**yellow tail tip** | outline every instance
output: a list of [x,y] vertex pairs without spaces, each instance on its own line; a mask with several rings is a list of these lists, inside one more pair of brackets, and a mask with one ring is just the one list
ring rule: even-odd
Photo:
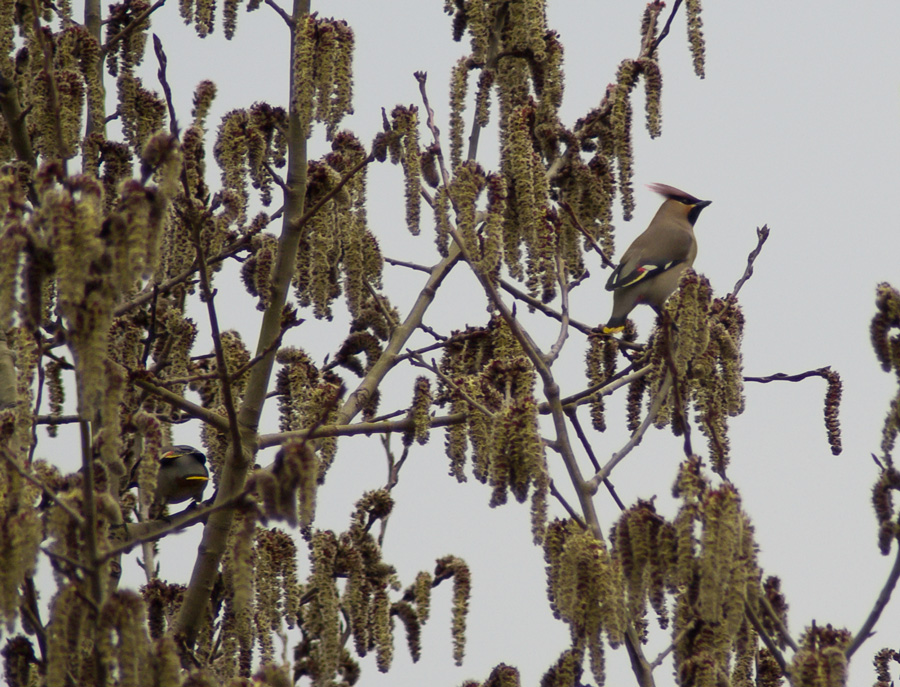
[[610,335],[618,333],[624,331],[625,327],[623,326],[612,327],[604,326],[602,330],[602,334]]

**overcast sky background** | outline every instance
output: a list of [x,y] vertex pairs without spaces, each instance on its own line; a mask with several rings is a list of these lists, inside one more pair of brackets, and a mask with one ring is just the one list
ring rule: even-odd
[[[893,560],[879,555],[870,497],[883,418],[897,383],[879,369],[868,339],[876,285],[883,280],[900,287],[898,204],[900,5],[896,4],[757,0],[752,3],[708,3],[703,14],[708,59],[704,81],[693,75],[682,8],[661,48],[663,136],[651,142],[643,125],[641,95],[634,100],[637,211],[631,223],[617,222],[617,256],[645,227],[661,201],[643,185],[661,181],[713,202],[695,227],[701,249],[694,267],[710,279],[717,295],[727,294],[743,271],[759,225],[768,224],[772,233],[740,298],[747,321],[743,348],[745,374],[795,373],[828,365],[841,372],[845,386],[841,413],[844,454],[831,456],[822,422],[824,380],[748,386],[746,412],[732,423],[732,462],[729,472],[755,525],[764,572],[781,576],[794,638],[813,620],[857,630],[869,612]],[[384,553],[406,584],[448,552],[463,557],[472,567],[473,585],[464,667],[452,666],[449,626],[450,585],[435,590],[432,617],[423,633],[423,659],[413,666],[399,626],[392,672],[381,676],[370,658],[364,660],[361,685],[458,685],[465,679],[484,680],[499,661],[519,667],[525,685],[534,685],[569,642],[567,627],[550,616],[542,552],[531,544],[527,508],[516,504],[489,510],[490,489],[472,480],[461,486],[448,477],[442,432],[436,430],[428,447],[414,449],[394,492],[398,504],[388,527]],[[313,1],[313,11],[347,20],[356,33],[355,113],[344,122],[367,146],[381,125],[381,108],[421,103],[413,71],[427,71],[430,98],[446,141],[448,72],[469,45],[453,43],[441,0]],[[261,100],[287,106],[288,33],[281,19],[266,6],[253,14],[240,13],[236,38],[227,44],[218,21],[214,35],[202,41],[179,19],[175,1],[153,15],[153,30],[163,41],[181,125],[189,124],[191,95],[199,80],[214,79],[220,91],[210,121],[209,149],[221,113]],[[549,23],[565,44],[566,92],[561,118],[569,125],[599,102],[621,59],[637,56],[643,1],[550,0]],[[337,462],[319,494],[317,526],[344,530],[358,495],[385,483],[385,461],[377,440],[341,439]],[[402,173],[388,164],[369,167],[369,220],[387,256],[430,264],[436,262],[428,221],[417,239],[405,232]],[[670,488],[681,456],[681,442],[666,431],[653,431],[611,476],[625,503],[655,496],[663,514],[675,514]],[[459,266],[425,318],[441,331],[486,323],[483,295],[469,272]],[[232,271],[225,270],[215,284],[230,306],[220,308],[220,325],[240,330],[249,346],[254,347],[259,318]],[[607,319],[612,302],[598,258],[586,258],[594,276],[573,293],[572,317],[595,325]],[[885,612],[874,636],[854,658],[851,685],[872,684],[871,656],[882,646],[900,647],[900,606],[896,603]],[[163,542],[162,575],[173,581],[187,581],[199,530]],[[573,331],[557,369],[564,396],[583,388],[584,337]],[[423,284],[422,274],[386,267],[385,291],[404,315]],[[591,437],[601,463],[626,442],[622,394],[610,401],[609,432]],[[327,324],[315,323],[311,319],[287,338],[320,359],[340,342]],[[634,684],[625,652],[607,652],[608,684]],[[381,403],[382,412],[408,404],[416,371],[398,373],[397,401]],[[558,326],[544,319],[528,318],[542,346],[555,340]],[[497,165],[496,138],[483,134],[478,160],[489,169]],[[602,492],[596,497],[605,535],[618,512]],[[199,426],[177,427],[176,443],[198,443]],[[133,555],[124,564],[126,580],[138,585],[143,578]],[[652,311],[635,311],[642,341],[653,324]],[[145,84],[157,88],[152,48],[145,61]],[[652,660],[667,644],[657,630],[645,654]],[[657,685],[674,684],[670,663],[655,672]],[[565,487],[564,471],[556,454],[547,454],[551,469]],[[311,158],[326,151],[321,126],[315,134]],[[262,432],[278,429],[272,402]],[[694,449],[705,453],[705,442],[697,436]]]

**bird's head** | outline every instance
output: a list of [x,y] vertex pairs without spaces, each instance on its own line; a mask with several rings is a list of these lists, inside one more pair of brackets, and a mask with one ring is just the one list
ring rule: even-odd
[[703,209],[712,203],[712,201],[701,200],[689,194],[669,185],[658,183],[647,184],[649,189],[665,197],[670,207],[668,210],[677,214],[681,214],[693,226]]

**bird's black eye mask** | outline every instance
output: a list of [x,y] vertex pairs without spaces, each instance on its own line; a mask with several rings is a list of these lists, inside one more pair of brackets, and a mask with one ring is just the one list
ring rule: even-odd
[[694,200],[694,202],[690,202],[680,201],[691,207],[688,213],[688,220],[693,227],[703,209],[709,205],[711,201],[700,201]]

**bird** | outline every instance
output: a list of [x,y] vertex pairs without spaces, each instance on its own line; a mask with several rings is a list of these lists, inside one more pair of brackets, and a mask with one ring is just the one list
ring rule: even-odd
[[151,513],[161,513],[166,505],[179,503],[189,500],[200,501],[209,479],[209,474],[206,464],[206,456],[199,450],[188,445],[177,445],[161,449],[157,481]]
[[627,317],[636,306],[643,303],[649,304],[659,313],[664,303],[677,287],[682,273],[693,264],[697,253],[697,242],[694,235],[693,227],[703,209],[710,205],[712,201],[702,200],[671,186],[656,183],[647,185],[651,190],[664,196],[665,200],[644,232],[636,238],[622,256],[621,260],[606,283],[606,290],[614,292],[612,316],[602,330],[605,335],[623,331]]

